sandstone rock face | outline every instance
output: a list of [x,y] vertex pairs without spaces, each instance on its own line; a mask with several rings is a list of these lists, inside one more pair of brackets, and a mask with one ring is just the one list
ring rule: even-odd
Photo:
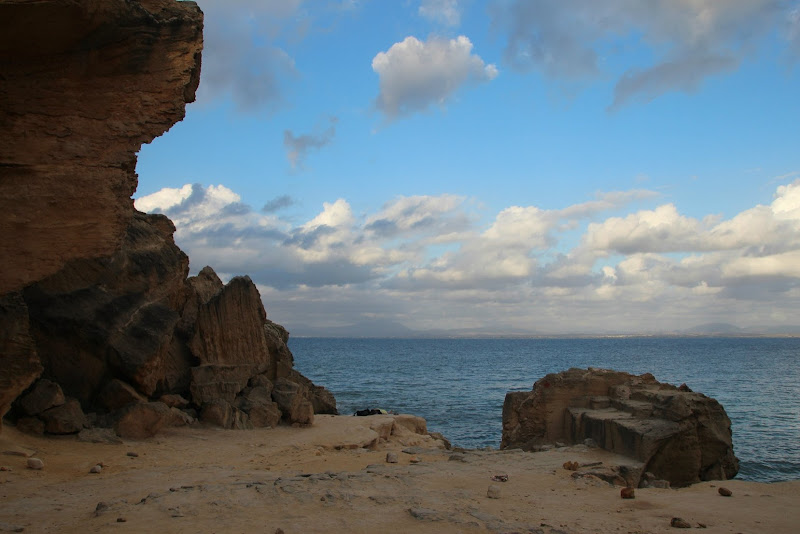
[[2,430],[2,418],[8,411],[14,399],[28,387],[41,374],[42,370],[34,341],[29,331],[29,320],[27,307],[21,295],[16,292],[5,296],[0,296],[0,371],[0,426]]
[[57,271],[71,259],[109,256],[118,247],[133,211],[131,197],[137,187],[136,154],[143,143],[150,142],[184,117],[185,103],[193,101],[198,82],[202,41],[202,14],[194,3],[169,0],[86,0],[78,2],[65,0],[4,0],[0,5],[0,110],[0,244],[0,256],[5,264],[0,272],[0,294],[16,290]]
[[[286,329],[268,320],[257,288],[248,277],[237,277],[225,285],[209,266],[190,278],[188,257],[173,243],[174,224],[162,215],[150,215],[134,211],[131,196],[136,188],[135,155],[139,148],[183,118],[185,104],[193,100],[199,79],[203,16],[195,3],[170,0],[1,0],[0,11],[0,259],[0,416],[6,414],[32,429],[56,433],[84,426],[83,411],[95,413],[100,424],[115,422],[118,434],[141,439],[168,425],[190,424],[197,414],[224,427],[272,426],[278,422],[309,424],[315,411],[337,413],[334,396],[294,370]],[[60,391],[62,397],[44,395],[11,405],[41,373],[40,393]],[[274,396],[287,388],[296,393],[282,413]],[[273,383],[280,379],[292,385],[274,393]],[[72,412],[72,427],[55,417]],[[170,399],[170,405],[152,401]]]
[[565,372],[548,375],[536,382],[531,392],[513,392],[506,395],[503,411],[503,434],[501,448],[521,448],[527,450],[559,441],[577,444],[590,438],[605,449],[633,458],[644,465],[643,471],[668,482],[673,486],[683,486],[704,480],[724,480],[734,477],[738,471],[738,461],[733,453],[730,421],[722,406],[715,400],[687,389],[660,383],[650,374],[638,376],[602,369],[571,369]]

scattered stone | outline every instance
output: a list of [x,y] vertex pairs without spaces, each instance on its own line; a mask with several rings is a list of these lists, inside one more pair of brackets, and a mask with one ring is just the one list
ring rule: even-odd
[[0,531],[7,532],[24,532],[25,528],[22,526],[15,525],[6,523],[0,522]]
[[410,463],[415,464],[417,464],[421,462],[421,460],[419,457],[415,456],[414,455],[411,459],[410,457]]
[[698,528],[704,529],[707,528],[707,525],[703,523],[698,523],[697,529]]
[[102,470],[102,465],[98,464],[96,464],[91,468],[89,472],[93,474],[96,474],[101,472]]
[[598,448],[599,446],[597,442],[592,438],[586,438],[584,441],[584,445],[590,448]]
[[105,513],[111,509],[111,505],[106,502],[102,501],[96,505],[95,512],[95,516],[99,516]]
[[487,493],[487,497],[491,499],[498,499],[500,498],[501,490],[500,486],[496,485],[490,485],[488,488]]
[[140,456],[139,455],[137,452],[136,452],[130,451],[125,454],[129,457],[135,458]]
[[671,519],[670,526],[674,528],[692,528],[690,523],[681,518],[675,517]]
[[116,522],[121,523],[127,522],[127,519],[124,517],[118,517],[116,520]]
[[278,528],[277,527],[274,534],[285,534],[283,530],[284,529]]
[[409,514],[416,519],[424,521],[439,521],[441,518],[437,512],[433,510],[426,508],[416,507],[418,508],[414,508],[408,509]]
[[492,475],[491,480],[501,482],[507,482],[508,480],[508,475],[506,474],[500,474],[496,475]]
[[719,487],[718,492],[721,496],[728,497],[732,496],[732,492],[730,489],[723,487]]
[[622,499],[634,499],[635,497],[635,493],[634,488],[629,487],[625,487],[620,490],[620,495]]
[[37,458],[28,458],[27,461],[27,466],[29,469],[38,470],[42,470],[44,467],[44,463],[41,459]]
[[12,471],[12,468],[5,466],[0,466],[0,472],[8,472]]
[[386,462],[389,463],[398,463],[398,457],[396,453],[394,452],[388,452],[386,456]]
[[580,467],[580,463],[576,461],[568,461],[563,464],[563,468],[566,470],[573,471],[577,471]]

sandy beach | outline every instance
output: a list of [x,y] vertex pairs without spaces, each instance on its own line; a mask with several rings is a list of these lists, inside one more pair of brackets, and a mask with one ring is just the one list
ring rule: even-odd
[[[420,418],[384,416],[318,416],[313,426],[236,431],[196,426],[171,429],[152,439],[114,444],[79,442],[75,437],[43,438],[26,435],[7,425],[0,436],[0,466],[9,469],[0,473],[0,531],[35,532],[272,532],[297,533],[332,532],[433,532],[652,533],[673,531],[672,517],[681,517],[693,527],[721,533],[794,533],[800,520],[800,482],[765,484],[740,481],[708,482],[681,489],[637,489],[635,500],[620,499],[620,488],[592,477],[578,478],[561,466],[567,461],[613,465],[626,461],[601,450],[577,446],[538,452],[442,449],[442,442],[417,432]],[[43,459],[44,469],[35,471],[26,467],[27,456]],[[486,496],[491,485],[499,489],[498,499]],[[725,498],[717,492],[722,485],[734,494]],[[386,463],[388,452],[397,453],[397,463]],[[491,480],[494,475],[507,475],[507,482]],[[104,466],[100,473],[89,473],[96,464]]]

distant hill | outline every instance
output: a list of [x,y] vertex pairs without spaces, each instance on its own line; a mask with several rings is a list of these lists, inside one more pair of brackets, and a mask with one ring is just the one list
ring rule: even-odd
[[682,331],[681,333],[693,335],[732,334],[740,334],[745,332],[745,329],[729,323],[707,323]]

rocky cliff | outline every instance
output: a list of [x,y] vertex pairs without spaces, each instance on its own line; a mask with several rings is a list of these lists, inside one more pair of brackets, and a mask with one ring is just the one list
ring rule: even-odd
[[677,387],[659,382],[650,374],[637,376],[622,372],[590,368],[576,369],[550,374],[535,383],[532,391],[507,393],[503,408],[503,431],[501,448],[519,448],[533,450],[559,442],[574,444],[589,440],[603,448],[641,462],[633,483],[638,484],[640,475],[648,473],[675,486],[683,486],[704,480],[724,480],[734,477],[738,471],[738,461],[733,452],[731,423],[724,409],[717,401],[702,394],[693,392],[686,386]]
[[308,424],[315,412],[336,413],[334,397],[295,371],[285,329],[269,321],[256,287],[248,277],[236,277],[225,286],[210,267],[189,278],[189,259],[173,242],[174,225],[165,216],[137,213],[130,198],[136,187],[136,152],[184,116],[185,103],[192,101],[199,81],[203,15],[195,3],[170,0],[0,0],[0,125],[0,256],[4,261],[0,281],[0,417],[8,412],[19,426],[31,432],[74,433],[91,424],[110,427],[126,437],[144,437],[169,424],[184,424],[198,418],[227,427],[270,426],[283,421]]

